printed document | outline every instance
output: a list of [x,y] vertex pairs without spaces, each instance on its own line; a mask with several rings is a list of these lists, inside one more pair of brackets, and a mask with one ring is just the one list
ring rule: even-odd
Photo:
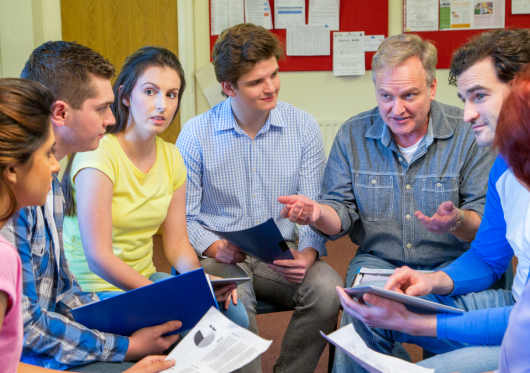
[[267,29],[273,29],[271,11],[269,0],[245,0],[245,19],[247,23],[251,23],[262,26]]
[[474,0],[440,0],[440,30],[454,30],[477,29],[504,28],[505,22],[505,0],[492,0],[485,2]]
[[292,56],[305,56],[330,55],[330,29],[323,27],[301,26],[299,27],[293,27],[287,28],[287,55]]
[[394,357],[385,355],[374,351],[368,348],[365,343],[355,330],[352,324],[348,325],[326,336],[323,332],[320,332],[323,337],[346,353],[349,357],[353,359],[371,373],[432,373],[435,369],[427,369]]
[[405,10],[404,31],[408,32],[413,31],[438,31],[438,19],[439,5],[438,0],[405,0],[404,8]]
[[221,85],[217,80],[215,75],[215,71],[212,63],[210,63],[205,66],[197,70],[195,73],[197,80],[211,107],[212,107],[225,100],[225,98],[222,94],[222,90]]
[[275,0],[275,29],[285,29],[289,27],[305,25],[305,0]]
[[222,31],[237,24],[244,23],[244,0],[211,0],[211,35],[220,35]]
[[321,26],[330,28],[331,31],[339,31],[339,20],[340,0],[309,0],[309,10],[308,25],[313,26]]
[[385,37],[384,35],[365,35],[364,40],[364,51],[366,52],[377,51],[379,47],[380,43],[381,44]]
[[530,0],[512,0],[512,14],[530,14]]
[[268,349],[272,342],[263,339],[251,332],[237,325],[224,316],[217,310],[212,307],[197,324],[173,350],[166,359],[174,359],[176,362],[174,366],[164,371],[174,373],[227,373],[238,369],[249,363]]
[[342,76],[365,75],[364,31],[362,32],[335,32],[333,35],[333,76]]

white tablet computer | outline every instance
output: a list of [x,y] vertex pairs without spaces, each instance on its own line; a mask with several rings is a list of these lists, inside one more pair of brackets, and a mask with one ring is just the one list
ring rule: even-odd
[[456,308],[437,303],[416,297],[403,294],[377,287],[368,285],[364,286],[358,286],[354,288],[345,288],[346,293],[356,299],[361,299],[365,293],[369,293],[404,304],[407,309],[412,312],[422,314],[435,314],[440,313],[461,314],[465,311]]

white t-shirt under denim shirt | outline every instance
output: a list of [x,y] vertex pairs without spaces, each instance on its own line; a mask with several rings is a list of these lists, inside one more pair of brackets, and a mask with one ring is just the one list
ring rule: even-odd
[[406,148],[404,148],[398,145],[398,147],[400,152],[409,164],[412,159],[418,148],[419,144],[423,138],[422,136],[415,144],[410,147]]

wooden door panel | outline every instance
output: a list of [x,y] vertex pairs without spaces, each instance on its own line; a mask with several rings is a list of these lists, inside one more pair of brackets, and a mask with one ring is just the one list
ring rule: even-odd
[[[76,41],[97,51],[110,60],[119,72],[127,56],[131,54],[141,47],[148,45],[153,45],[165,47],[177,55],[178,49],[177,20],[177,0],[61,0],[61,13],[63,41]],[[172,124],[160,136],[165,140],[174,144],[180,131],[180,117],[178,114]]]

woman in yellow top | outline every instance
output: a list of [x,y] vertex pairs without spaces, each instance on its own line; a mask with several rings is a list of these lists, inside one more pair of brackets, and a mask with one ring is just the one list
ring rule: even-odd
[[[175,146],[163,141],[158,135],[171,124],[177,112],[185,86],[185,78],[180,62],[170,50],[158,47],[144,47],[128,57],[113,87],[115,99],[111,107],[117,123],[107,128],[106,135],[102,138],[98,149],[92,152],[80,153],[70,158],[63,181],[66,202],[64,228],[64,248],[70,267],[84,290],[96,292],[103,299],[165,279],[171,276],[157,271],[153,264],[153,236],[161,226],[165,253],[172,266],[181,274],[201,267],[198,258],[188,239],[186,224],[186,171],[183,159]],[[243,305],[237,306],[237,297],[234,284],[216,290],[217,301],[224,302],[227,316],[244,327],[248,327],[248,318]]]

